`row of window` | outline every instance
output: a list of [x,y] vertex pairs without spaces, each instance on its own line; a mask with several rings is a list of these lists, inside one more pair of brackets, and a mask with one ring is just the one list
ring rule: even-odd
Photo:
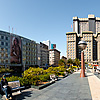
[[6,36],[1,36],[1,40],[2,39],[8,40],[8,37]]
[[77,35],[73,34],[71,35],[66,35],[69,37],[73,37]]
[[3,45],[8,46],[8,42],[4,43],[6,42],[1,42],[2,47]]
[[89,37],[93,35],[91,34],[83,34],[83,36],[88,36]]
[[0,59],[0,63],[8,63],[8,60],[5,60],[5,61],[2,59]]
[[[67,46],[73,46],[71,45],[73,44],[69,45]],[[74,47],[74,44],[73,45]]]
[[74,51],[74,49],[72,50],[73,49],[69,50],[68,48],[68,51]]

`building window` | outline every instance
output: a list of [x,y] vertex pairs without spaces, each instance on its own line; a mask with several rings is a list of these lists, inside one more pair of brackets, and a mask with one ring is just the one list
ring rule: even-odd
[[4,45],[4,42],[1,42],[1,45]]
[[8,57],[8,54],[6,54],[6,57]]
[[8,51],[8,48],[7,48],[4,50]]
[[4,57],[4,54],[2,52],[1,57]]
[[5,60],[1,59],[1,63],[4,63],[4,61]]
[[6,60],[6,63],[8,63],[8,60]]
[[6,40],[8,40],[8,37],[6,37]]
[[6,43],[6,46],[8,46],[8,43]]
[[1,51],[4,51],[4,48],[1,48]]
[[4,36],[1,36],[1,39],[4,39]]

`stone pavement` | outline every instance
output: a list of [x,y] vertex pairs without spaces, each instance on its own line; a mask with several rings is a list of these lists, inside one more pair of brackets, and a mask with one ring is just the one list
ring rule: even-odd
[[[92,97],[93,100],[100,100],[100,79],[98,77],[99,75],[96,71],[93,75],[93,73],[87,73],[88,77],[89,84]],[[92,72],[93,72],[91,69],[89,70]]]
[[[93,88],[94,84],[100,84],[100,80],[93,74],[88,70],[86,72],[87,77],[81,78],[80,77],[80,71],[76,72],[61,80],[59,81],[55,81],[57,82],[41,90],[39,90],[31,88],[27,89],[21,92],[23,93],[19,95],[15,95],[13,96],[14,100],[100,100],[99,96],[96,95],[97,91],[98,93],[99,95],[100,91],[98,92],[98,88],[96,87]],[[96,92],[93,92],[94,91]]]

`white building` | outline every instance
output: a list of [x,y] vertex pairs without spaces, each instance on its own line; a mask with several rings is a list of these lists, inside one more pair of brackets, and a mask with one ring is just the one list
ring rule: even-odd
[[58,63],[60,59],[60,51],[59,51],[56,49],[50,49],[49,52],[49,64],[51,65],[58,66]]
[[48,46],[48,49],[51,49],[51,44],[50,40],[46,40],[48,41],[44,41],[42,42]]

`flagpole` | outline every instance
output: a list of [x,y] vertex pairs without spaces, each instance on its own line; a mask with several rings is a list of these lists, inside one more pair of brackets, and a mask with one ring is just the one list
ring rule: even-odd
[[10,32],[10,25],[9,27],[9,34]]
[[73,33],[72,25],[71,23],[71,28]]

